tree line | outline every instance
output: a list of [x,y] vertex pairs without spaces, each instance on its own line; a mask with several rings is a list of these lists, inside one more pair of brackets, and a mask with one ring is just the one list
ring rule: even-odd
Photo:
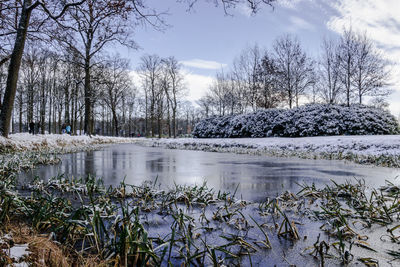
[[[85,133],[90,135],[94,132],[95,102],[94,81],[92,77],[99,61],[98,57],[111,45],[119,44],[132,49],[138,48],[132,35],[139,26],[148,25],[156,29],[161,29],[167,25],[164,21],[165,13],[156,11],[154,7],[148,6],[145,0],[79,0],[62,1],[22,0],[1,0],[0,5],[0,66],[3,70],[6,65],[4,81],[4,93],[1,100],[0,119],[0,132],[3,136],[8,137],[16,99],[20,71],[26,43],[30,43],[34,40],[42,42],[55,47],[52,52],[62,49],[66,51],[75,58],[83,77],[83,129]],[[244,1],[232,0],[214,0],[215,5],[221,5],[226,13],[231,9],[242,3],[246,4],[255,14],[262,5],[271,5],[275,0],[248,0]],[[197,0],[184,0],[185,4],[191,9],[196,4]],[[41,107],[42,112],[47,110]]]
[[271,49],[262,49],[257,45],[244,49],[234,61],[229,71],[222,70],[216,74],[216,77],[207,94],[197,102],[206,118],[214,113],[220,115],[239,114],[260,109],[283,107],[298,107],[300,103],[316,102],[332,104],[343,104],[349,106],[355,103],[364,105],[367,97],[371,99],[370,104],[380,107],[386,107],[385,98],[392,92],[389,88],[391,79],[390,64],[367,36],[367,34],[356,32],[350,28],[344,30],[339,39],[324,39],[321,46],[321,52],[318,58],[314,58],[308,55],[302,47],[299,40],[293,35],[285,35],[276,39]]
[[[92,103],[93,107],[91,120],[93,124],[94,133],[103,135],[124,136],[140,135],[155,136],[167,135],[174,138],[179,134],[188,134],[194,125],[194,107],[190,102],[185,100],[187,90],[180,64],[175,57],[162,58],[157,55],[146,55],[141,58],[141,62],[137,70],[133,71],[128,60],[121,57],[117,54],[104,54],[96,58],[96,63],[91,69]],[[26,47],[22,61],[11,124],[13,132],[26,132],[30,122],[35,122],[38,133],[61,133],[63,124],[69,124],[72,129],[72,134],[82,134],[84,129],[85,113],[85,75],[75,55],[65,52],[58,54],[37,42],[33,42]],[[0,71],[0,95],[4,95],[6,70],[3,66]],[[140,77],[134,79],[134,72]]]

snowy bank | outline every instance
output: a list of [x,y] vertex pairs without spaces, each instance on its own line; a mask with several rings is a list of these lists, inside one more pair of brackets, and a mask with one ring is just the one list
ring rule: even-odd
[[113,137],[95,136],[91,137],[83,135],[81,136],[71,136],[66,134],[60,135],[61,134],[33,135],[27,133],[11,134],[8,138],[0,137],[0,152],[4,153],[5,152],[41,150],[45,150],[49,149],[54,150],[66,150],[71,151],[88,148],[92,146],[98,145],[118,143],[131,143],[133,139],[129,138]]
[[328,136],[314,137],[292,138],[283,138],[279,137],[273,138],[226,138],[204,139],[191,138],[171,139],[150,139],[138,138],[134,139],[136,144],[147,146],[162,147],[172,149],[182,149],[206,151],[217,152],[228,152],[242,154],[250,154],[285,157],[298,157],[312,159],[330,159],[349,160],[357,163],[393,167],[400,167],[400,135],[387,135],[385,136]]

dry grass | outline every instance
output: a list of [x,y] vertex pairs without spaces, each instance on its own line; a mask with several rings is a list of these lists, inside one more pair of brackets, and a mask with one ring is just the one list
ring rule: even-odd
[[[49,239],[51,239],[49,234],[38,234],[30,227],[22,223],[14,223],[16,222],[5,225],[3,229],[5,233],[12,237],[9,246],[10,248],[16,244],[28,244],[29,254],[25,259],[25,262],[29,264],[29,266],[42,267],[54,266],[61,267],[78,266],[89,267],[94,267],[109,266],[109,264],[95,256],[84,257],[81,255],[72,254],[64,247]],[[7,254],[6,250],[0,250],[0,256],[4,259],[7,264],[11,264],[16,263]]]
[[68,258],[63,251],[57,244],[50,240],[48,235],[40,235],[38,234],[25,224],[19,223],[8,223],[4,228],[5,232],[11,236],[10,248],[15,244],[28,244],[29,254],[25,260],[25,262],[29,263],[33,266],[58,266],[62,267],[71,266],[69,263]]

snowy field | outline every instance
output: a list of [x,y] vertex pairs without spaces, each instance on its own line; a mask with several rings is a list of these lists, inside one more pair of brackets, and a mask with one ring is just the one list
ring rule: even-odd
[[79,136],[72,136],[65,134],[62,135],[58,134],[36,135],[32,135],[27,133],[11,134],[8,138],[0,137],[0,151],[4,152],[11,151],[22,151],[35,150],[50,149],[59,150],[64,149],[72,151],[87,148],[91,146],[97,145],[119,143],[131,143],[133,139],[127,138],[113,137],[95,136],[91,137],[83,135]]
[[179,138],[181,139],[153,139],[135,138],[135,143],[146,146],[153,146],[174,149],[183,149],[207,151],[222,152],[227,152],[243,154],[251,154],[286,157],[297,157],[313,159],[343,159],[352,161],[358,163],[395,167],[400,167],[400,135],[376,135],[374,136],[327,136],[315,137],[293,138],[239,138],[233,139],[229,138],[213,139]]

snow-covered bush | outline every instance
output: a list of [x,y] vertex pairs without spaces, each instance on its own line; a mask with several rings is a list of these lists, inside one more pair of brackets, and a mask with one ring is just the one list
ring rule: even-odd
[[388,112],[380,109],[359,105],[354,105],[350,107],[338,105],[310,104],[298,108],[290,109],[275,109],[261,110],[254,113],[232,116],[213,117],[202,120],[195,127],[193,133],[193,137],[204,138],[224,138],[247,137],[268,137],[272,136],[293,137],[335,135],[374,135],[395,134],[399,134],[399,125],[396,119]]

